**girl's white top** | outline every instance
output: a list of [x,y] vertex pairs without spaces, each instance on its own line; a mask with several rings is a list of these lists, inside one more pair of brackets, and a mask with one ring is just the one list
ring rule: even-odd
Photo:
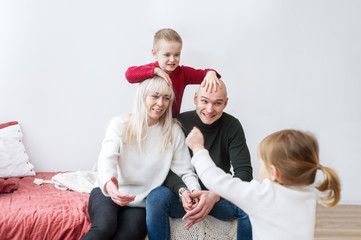
[[173,124],[172,130],[173,132],[173,144],[167,149],[163,151],[161,139],[162,135],[160,123],[149,127],[145,138],[142,144],[142,150],[138,151],[136,146],[128,144],[123,144],[121,137],[122,133],[126,128],[126,124],[129,120],[129,114],[125,114],[114,118],[110,121],[102,146],[98,161],[98,175],[97,182],[104,195],[109,196],[104,190],[106,184],[112,176],[117,177],[119,184],[119,192],[125,194],[136,195],[136,199],[127,206],[145,207],[145,199],[149,192],[155,188],[162,185],[170,169],[182,178],[189,190],[199,190],[200,186],[198,182],[198,179],[190,162],[190,154],[185,142],[184,134],[178,124]]
[[192,162],[200,178],[207,188],[232,202],[248,214],[252,225],[253,240],[309,240],[314,239],[315,216],[316,212],[317,195],[315,190],[312,186],[298,187],[286,187],[266,179],[261,183],[254,180],[250,182],[242,182],[239,178],[235,178],[216,167],[211,159],[207,150],[202,150],[193,155]]

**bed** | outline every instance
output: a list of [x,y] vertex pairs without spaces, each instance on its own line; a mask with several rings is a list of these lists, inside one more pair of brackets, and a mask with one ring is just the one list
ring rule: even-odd
[[57,173],[51,172],[39,172],[34,176],[30,176],[19,178],[7,178],[14,184],[17,189],[9,193],[0,193],[0,240],[20,240],[24,239],[35,240],[47,239],[51,240],[60,239],[80,239],[89,229],[91,225],[88,215],[87,209],[89,194],[67,190],[67,191],[56,189],[53,184],[46,184],[38,185],[33,182],[35,178],[49,180]]

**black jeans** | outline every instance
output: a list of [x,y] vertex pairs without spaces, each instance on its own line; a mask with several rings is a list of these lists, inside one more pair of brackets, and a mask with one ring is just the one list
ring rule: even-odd
[[145,208],[139,207],[122,207],[114,203],[111,199],[112,198],[104,196],[99,187],[93,189],[90,195],[88,209],[90,218],[92,225],[90,229],[82,239],[83,240],[100,240],[113,239],[132,240],[143,239],[146,235],[146,215]]

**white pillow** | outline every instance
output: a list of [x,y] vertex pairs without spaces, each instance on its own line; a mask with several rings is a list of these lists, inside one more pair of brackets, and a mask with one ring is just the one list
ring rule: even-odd
[[20,126],[17,122],[7,122],[9,123],[0,124],[0,178],[18,177],[29,176],[35,176],[34,166],[30,162],[23,143],[23,135],[21,131]]

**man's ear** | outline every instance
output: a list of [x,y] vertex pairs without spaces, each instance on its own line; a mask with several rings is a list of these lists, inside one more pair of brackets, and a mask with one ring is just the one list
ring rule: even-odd
[[227,106],[228,102],[228,97],[227,97],[224,104],[224,108],[223,109]]
[[273,182],[278,182],[278,179],[280,179],[280,173],[278,169],[278,167],[277,169],[274,165],[270,165],[269,169],[270,171],[270,177]]
[[153,48],[151,51],[154,58],[157,59],[157,54],[155,50]]
[[197,105],[197,92],[195,92],[194,97],[194,104]]

